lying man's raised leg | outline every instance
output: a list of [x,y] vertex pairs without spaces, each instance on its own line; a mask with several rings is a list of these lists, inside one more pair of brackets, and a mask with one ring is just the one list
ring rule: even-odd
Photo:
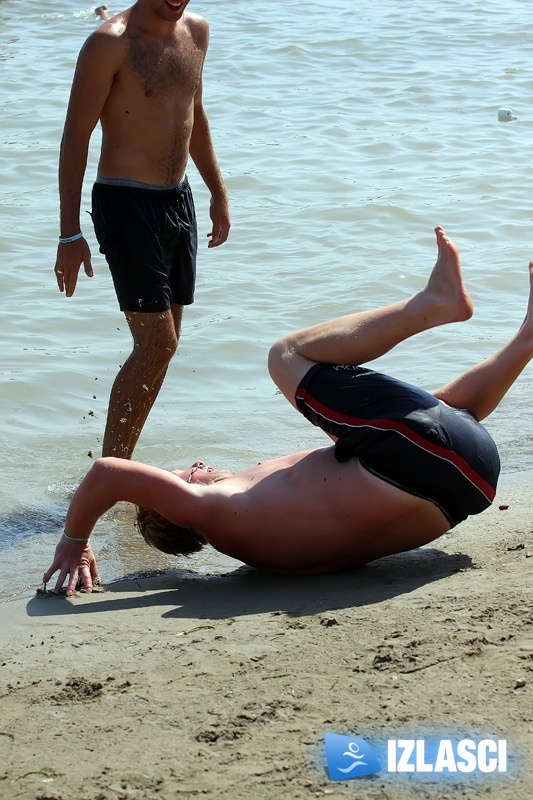
[[433,393],[436,397],[453,407],[469,409],[480,421],[488,416],[499,404],[509,389],[533,357],[533,260],[529,264],[529,298],[525,319],[514,337],[496,353],[465,372],[462,376]]
[[430,328],[449,323],[468,319],[472,314],[472,302],[462,280],[460,261],[457,247],[446,235],[443,229],[439,226],[435,229],[438,248],[438,258],[425,289],[410,298],[370,311],[357,312],[295,332],[280,339],[271,349],[269,356],[269,370],[274,381],[290,402],[294,405],[294,393],[300,381],[314,362],[361,365],[369,362],[384,354],[405,339]]

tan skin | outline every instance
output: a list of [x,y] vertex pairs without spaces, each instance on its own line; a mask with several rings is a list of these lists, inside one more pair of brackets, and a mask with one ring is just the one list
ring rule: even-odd
[[[385,555],[414,548],[436,539],[451,528],[447,519],[433,503],[403,491],[368,473],[356,458],[340,463],[335,459],[333,445],[259,463],[233,476],[196,462],[186,471],[169,472],[152,466],[110,458],[97,460],[81,483],[68,510],[65,530],[68,536],[82,540],[78,543],[61,538],[51,566],[43,576],[45,584],[59,571],[54,591],[59,591],[67,580],[67,594],[72,594],[79,574],[89,592],[98,569],[88,539],[99,517],[119,500],[153,508],[173,523],[194,527],[215,548],[252,566],[291,574],[311,574],[352,568]],[[342,354],[339,363],[360,363],[376,358],[406,338],[435,326],[470,318],[473,306],[462,280],[457,248],[440,227],[436,228],[439,257],[425,289],[409,299],[372,311],[348,315],[284,337],[272,347],[268,366],[275,381],[292,404],[296,387],[312,363],[330,360],[333,352]],[[533,356],[533,261],[530,265],[530,294],[526,317],[516,335],[499,351],[433,394],[451,406],[470,408],[480,420],[489,415]]]
[[[202,72],[209,41],[209,29],[206,20],[185,10],[189,0],[174,8],[164,0],[139,0],[133,6],[104,22],[88,38],[81,50],[76,67],[61,146],[59,171],[60,233],[64,238],[80,232],[80,204],[90,138],[99,121],[102,129],[102,143],[98,171],[101,177],[135,180],[163,187],[175,186],[183,179],[190,155],[211,194],[210,209],[212,228],[208,235],[208,248],[218,247],[228,239],[230,221],[226,191],[214,152],[209,125],[202,98]],[[113,390],[110,402],[110,412],[122,417],[121,392],[137,375],[140,365],[148,360],[137,348],[157,349],[158,359],[151,359],[141,382],[150,388],[141,408],[134,408],[125,433],[109,420],[104,439],[103,454],[130,457],[145,419],[157,395],[170,360],[177,346],[182,307],[176,305],[162,315],[127,311],[126,316],[135,344],[131,357],[140,364],[130,364],[132,375],[127,370]],[[81,264],[89,277],[93,276],[90,248],[85,238],[58,245],[55,271],[59,290],[69,297],[74,294]]]
[[95,15],[98,17],[103,21],[107,21],[110,17],[107,6],[103,5],[95,8]]

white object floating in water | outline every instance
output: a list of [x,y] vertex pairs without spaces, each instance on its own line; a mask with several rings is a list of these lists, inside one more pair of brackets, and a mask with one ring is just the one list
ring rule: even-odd
[[518,118],[513,114],[512,109],[508,108],[500,108],[498,111],[498,120],[504,122],[512,121]]

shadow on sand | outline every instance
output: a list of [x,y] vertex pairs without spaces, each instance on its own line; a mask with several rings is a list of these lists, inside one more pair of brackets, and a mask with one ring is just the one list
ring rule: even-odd
[[432,548],[421,549],[386,557],[358,569],[331,574],[305,577],[284,576],[263,572],[244,566],[226,574],[203,575],[187,570],[169,570],[156,574],[138,575],[107,585],[104,592],[79,595],[67,600],[64,596],[38,595],[28,602],[26,610],[29,617],[52,617],[66,615],[93,615],[117,611],[161,606],[163,618],[217,620],[278,611],[296,617],[349,608],[368,606],[410,593],[421,587],[472,567],[471,558],[464,554],[448,554]]

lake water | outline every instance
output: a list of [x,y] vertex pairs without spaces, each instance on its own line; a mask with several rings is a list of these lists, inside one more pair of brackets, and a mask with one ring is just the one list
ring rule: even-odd
[[[275,391],[266,371],[267,348],[281,333],[333,316],[399,299],[422,287],[435,258],[433,227],[442,223],[461,246],[465,276],[477,309],[473,320],[423,334],[379,361],[378,366],[431,390],[500,346],[514,331],[524,315],[531,242],[533,114],[532,30],[530,9],[518,0],[442,0],[298,2],[192,0],[189,8],[210,20],[211,42],[204,74],[204,94],[217,155],[229,191],[232,215],[231,239],[217,251],[200,247],[196,303],[186,311],[180,348],[135,452],[136,459],[174,469],[198,458],[237,470],[261,458],[325,443],[321,434],[296,415]],[[118,308],[107,267],[97,248],[89,217],[83,227],[93,250],[94,279],[81,278],[73,299],[58,294],[53,274],[58,227],[57,154],[78,49],[98,23],[90,6],[70,0],[49,3],[0,0],[0,151],[1,443],[3,467],[0,491],[0,602],[33,592],[51,559],[71,493],[99,452],[111,383],[130,349],[129,333]],[[120,506],[110,512],[95,531],[94,546],[104,580],[176,562],[146,549],[133,532],[131,509]],[[533,368],[528,369],[487,424],[501,449],[504,474],[531,468],[533,432],[531,410]],[[208,196],[192,164],[188,172],[196,200],[201,242],[209,231]],[[88,211],[100,139],[94,132],[81,207]],[[206,552],[194,558],[193,567],[206,571],[225,569],[234,562]],[[511,107],[518,119],[499,123],[498,108]]]

